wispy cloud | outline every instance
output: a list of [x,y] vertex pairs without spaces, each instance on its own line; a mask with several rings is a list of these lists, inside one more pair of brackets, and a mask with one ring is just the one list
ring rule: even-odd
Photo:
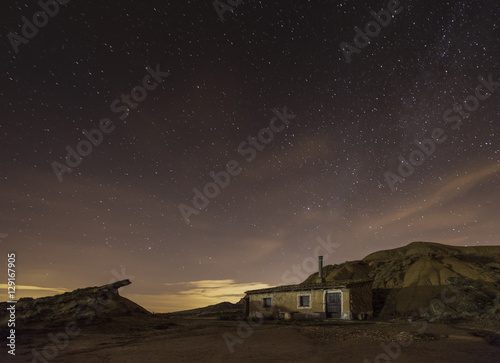
[[[16,285],[16,292],[25,291],[29,290],[30,291],[50,291],[58,293],[62,293],[70,291],[69,289],[63,288],[42,287],[37,286],[21,285]],[[0,284],[0,289],[4,289],[7,290],[8,286],[8,284]]]
[[417,214],[422,214],[434,207],[442,205],[456,198],[465,194],[480,183],[489,178],[500,171],[500,164],[492,164],[472,172],[463,172],[451,177],[442,185],[438,187],[435,191],[430,193],[422,200],[416,202],[411,205],[370,223],[376,226],[384,226],[411,216]]
[[[51,288],[53,287],[44,287],[24,285],[16,285],[16,291],[15,295],[17,299],[24,297],[31,297],[36,298],[46,296],[59,294],[70,291],[70,290],[63,288],[57,287]],[[4,301],[11,300],[8,296],[7,292],[8,290],[8,284],[0,284],[0,289],[2,292],[0,295],[0,301]],[[51,293],[47,295],[47,292]]]
[[150,311],[159,312],[169,312],[199,308],[227,301],[235,303],[243,297],[245,291],[270,287],[268,284],[258,282],[240,283],[230,279],[224,280],[202,280],[189,282],[171,283],[163,284],[177,291],[171,293],[167,293],[155,295],[131,294],[123,294],[128,298],[138,303]]
[[190,296],[194,295],[197,296],[201,296],[209,298],[228,299],[241,298],[243,293],[249,290],[269,287],[269,285],[260,283],[237,283],[233,280],[202,280],[189,283],[192,287],[192,288],[179,292],[179,294]]

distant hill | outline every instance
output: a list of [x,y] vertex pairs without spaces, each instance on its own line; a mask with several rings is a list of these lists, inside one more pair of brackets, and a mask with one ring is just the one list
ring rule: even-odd
[[[95,287],[90,287],[76,290],[53,296],[34,299],[30,298],[21,298],[16,305],[16,328],[28,327],[32,328],[41,327],[55,327],[71,321],[82,322],[86,324],[105,322],[114,317],[129,316],[146,316],[152,314],[137,304],[119,295],[118,289],[131,283],[128,279],[116,283]],[[7,303],[3,301],[0,305],[0,326],[7,327]]]
[[243,298],[237,303],[223,302],[218,304],[212,305],[206,307],[174,312],[162,314],[158,314],[167,317],[214,317],[225,318],[223,317],[232,318],[241,317],[244,311],[244,307]]
[[[372,279],[374,292],[374,314],[382,317],[407,316],[415,312],[435,318],[447,319],[470,318],[478,319],[487,318],[500,318],[500,246],[484,246],[460,247],[428,242],[413,242],[406,246],[394,249],[376,252],[366,256],[363,260],[346,262],[338,265],[331,265],[323,267],[323,275],[327,281]],[[315,273],[307,278],[303,283],[313,283],[319,274]]]
[[389,250],[378,251],[366,256],[363,260],[371,261],[376,260],[386,260],[392,258],[400,258],[415,255],[445,255],[454,256],[463,255],[484,256],[493,255],[492,259],[499,258],[500,254],[500,246],[470,246],[466,247],[446,245],[432,242],[413,242],[405,246]]

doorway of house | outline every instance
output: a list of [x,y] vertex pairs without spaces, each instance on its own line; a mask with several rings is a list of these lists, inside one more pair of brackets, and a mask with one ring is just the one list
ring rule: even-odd
[[326,303],[326,316],[329,318],[341,318],[341,292],[335,292],[331,293],[327,293],[325,297]]

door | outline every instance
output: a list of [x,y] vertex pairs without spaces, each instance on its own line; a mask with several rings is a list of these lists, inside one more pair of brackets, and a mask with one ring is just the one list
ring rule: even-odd
[[332,318],[341,318],[341,293],[339,292],[335,292],[333,293],[327,293],[325,297],[326,301],[326,316]]

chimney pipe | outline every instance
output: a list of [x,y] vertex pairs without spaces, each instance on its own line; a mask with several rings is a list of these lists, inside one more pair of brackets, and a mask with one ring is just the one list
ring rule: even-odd
[[323,278],[322,274],[323,264],[323,256],[318,256],[318,275],[319,279],[322,279]]

